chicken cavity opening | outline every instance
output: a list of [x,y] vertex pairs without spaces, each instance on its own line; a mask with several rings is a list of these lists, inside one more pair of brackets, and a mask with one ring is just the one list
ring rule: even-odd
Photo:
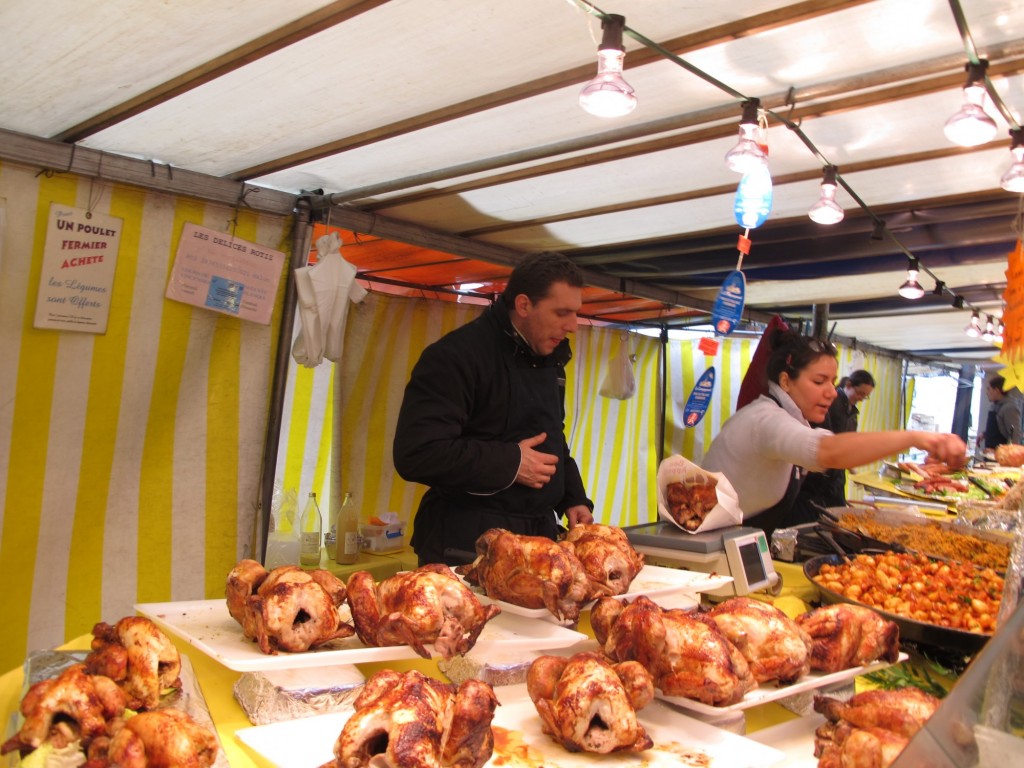
[[387,750],[389,742],[389,735],[387,731],[382,730],[372,734],[365,739],[362,746],[361,751],[367,760],[366,765],[371,766],[379,766],[382,768],[387,768],[389,765],[385,754]]
[[292,623],[294,627],[295,626],[299,626],[305,623],[310,621],[313,617],[304,609],[300,608],[296,614],[294,619]]

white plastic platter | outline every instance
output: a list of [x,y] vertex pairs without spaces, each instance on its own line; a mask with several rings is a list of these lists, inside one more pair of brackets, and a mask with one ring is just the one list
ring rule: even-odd
[[[733,577],[725,575],[717,575],[660,566],[644,565],[625,594],[611,596],[620,600],[626,599],[631,600],[640,595],[646,596],[657,602],[658,598],[679,594],[692,595],[717,589],[733,581]],[[496,604],[506,613],[553,622],[559,621],[545,608],[529,608],[520,606],[485,595],[480,587],[470,585],[467,581],[467,586],[484,602]],[[596,600],[583,604],[584,609],[591,607]],[[676,602],[670,607],[679,607]],[[694,599],[693,608],[698,603]]]
[[[654,747],[642,753],[623,753],[604,755],[568,752],[541,731],[541,722],[523,684],[495,688],[500,703],[492,723],[495,734],[495,750],[486,766],[518,766],[522,768],[573,768],[599,766],[634,766],[674,768],[689,766],[696,768],[758,768],[777,764],[786,757],[781,751],[695,720],[654,701],[637,714],[654,743]],[[350,708],[335,713],[238,730],[235,737],[270,763],[281,768],[316,768],[333,759],[333,746],[342,728],[352,714]]]
[[656,689],[656,697],[677,706],[703,714],[720,714],[745,709],[799,694],[817,690],[849,681],[856,677],[905,661],[909,658],[907,654],[901,652],[896,662],[879,661],[868,665],[858,666],[832,673],[811,673],[802,677],[794,683],[786,686],[779,686],[771,682],[765,683],[745,695],[743,699],[735,704],[726,706],[713,706],[684,697],[667,695]]
[[[136,604],[136,611],[152,620],[164,630],[181,638],[230,669],[243,672],[313,667],[420,658],[410,646],[367,647],[354,636],[333,642],[316,650],[300,653],[263,654],[256,643],[244,637],[241,627],[229,614],[225,599]],[[499,614],[484,627],[473,649],[476,653],[501,650],[547,650],[570,646],[586,638],[584,634],[568,628],[545,622],[528,622],[516,617]],[[346,606],[342,615],[348,619]]]
[[786,755],[785,761],[776,768],[817,768],[819,759],[814,756],[815,744],[815,730],[827,720],[819,714],[811,714],[754,732],[749,738],[759,743],[779,750]]

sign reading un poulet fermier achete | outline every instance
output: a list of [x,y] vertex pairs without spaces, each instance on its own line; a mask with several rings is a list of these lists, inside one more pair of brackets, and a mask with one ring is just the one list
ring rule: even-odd
[[35,328],[102,334],[106,332],[123,219],[55,203],[51,203],[47,228],[34,323]]

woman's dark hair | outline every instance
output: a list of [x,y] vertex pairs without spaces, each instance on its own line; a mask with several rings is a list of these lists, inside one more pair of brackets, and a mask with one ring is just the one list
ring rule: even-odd
[[778,384],[782,373],[786,372],[791,379],[796,379],[801,371],[821,357],[826,356],[837,357],[837,351],[833,344],[827,341],[802,335],[795,331],[779,329],[772,338],[772,351],[766,367],[766,375],[769,380]]
[[854,388],[866,385],[873,387],[877,386],[876,385],[874,378],[867,370],[860,369],[853,372],[848,378],[848,385]]
[[528,256],[516,265],[511,274],[503,295],[506,305],[512,308],[516,295],[525,294],[534,303],[545,297],[553,283],[564,282],[573,287],[584,287],[583,275],[579,267],[562,254],[547,252]]

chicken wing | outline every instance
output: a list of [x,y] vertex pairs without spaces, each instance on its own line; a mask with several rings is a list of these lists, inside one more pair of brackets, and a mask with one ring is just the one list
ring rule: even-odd
[[88,673],[108,676],[121,686],[128,699],[128,707],[135,710],[155,708],[159,704],[162,690],[170,688],[180,688],[181,656],[172,642],[150,619],[143,617],[124,617],[113,626],[103,622],[97,623],[93,629],[92,651],[84,661]]
[[595,636],[607,655],[617,661],[635,660],[649,670],[656,686],[666,695],[686,697],[712,706],[724,706],[736,703],[758,685],[743,654],[712,624],[701,621],[680,610],[663,610],[646,596],[639,596],[629,604],[614,598],[601,598],[592,609],[591,621]]
[[612,665],[601,653],[583,652],[570,657],[540,656],[532,663],[527,676],[527,689],[543,723],[543,730],[570,752],[582,751],[605,754],[620,751],[637,752],[652,748],[653,742],[637,719],[636,710],[645,706],[652,700],[654,691],[652,677],[642,665],[632,660]]
[[125,720],[110,740],[107,754],[110,765],[120,768],[207,768],[215,762],[219,746],[217,739],[208,729],[197,723],[187,713],[174,709],[163,709],[158,711],[143,712]]
[[811,660],[811,669],[833,672],[869,663],[880,659],[890,662],[896,661],[899,654],[899,629],[895,622],[886,619],[868,607],[842,603],[837,603],[824,606],[796,617],[796,623],[812,637]]
[[377,584],[369,572],[360,570],[349,577],[347,592],[355,629],[361,641],[368,646],[388,646],[408,644],[426,659],[432,657],[424,644],[433,643],[435,651],[445,659],[465,653],[472,648],[487,622],[500,613],[500,608],[492,604],[485,607],[467,586],[462,583],[451,569],[442,564],[429,564],[411,571],[399,573]]
[[427,676],[416,670],[401,673],[393,670],[382,670],[371,677],[354,703],[355,712],[344,725],[334,747],[335,760],[327,766],[337,768],[479,768],[490,759],[493,749],[492,718],[498,702],[490,685],[478,680],[468,680],[458,687]]
[[746,659],[757,682],[777,681],[783,684],[792,683],[810,671],[811,636],[779,609],[765,602],[746,597],[734,597],[712,608],[705,616],[736,646]]

